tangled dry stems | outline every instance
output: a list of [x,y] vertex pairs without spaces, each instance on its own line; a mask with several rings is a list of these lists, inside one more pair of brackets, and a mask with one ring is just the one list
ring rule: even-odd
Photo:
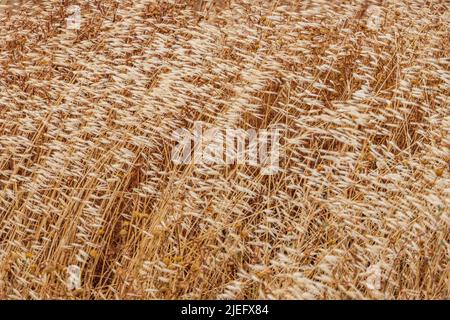
[[[103,1],[29,1],[14,10],[2,9],[0,17],[0,297],[6,299],[74,298],[78,299],[209,298],[313,299],[336,298],[442,299],[449,297],[449,164],[450,160],[449,61],[449,10],[447,1],[178,1]],[[281,173],[262,177],[259,168],[243,166],[174,165],[170,160],[173,130],[191,127],[194,121],[203,121],[222,128],[268,128],[280,124],[283,128]],[[83,21],[79,31],[65,29],[66,8],[73,3],[81,6]],[[81,268],[81,289],[71,291],[66,287],[67,267],[75,265]],[[374,267],[380,274],[380,286],[371,288],[366,281]],[[375,27],[367,24],[375,7],[380,17]]]

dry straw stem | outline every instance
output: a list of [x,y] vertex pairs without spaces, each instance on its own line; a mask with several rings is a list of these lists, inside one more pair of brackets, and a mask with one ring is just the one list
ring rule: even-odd
[[[0,11],[0,299],[190,299],[213,298],[260,299],[449,299],[450,110],[449,105],[449,1],[390,0],[382,1],[110,1],[25,1],[15,10]],[[274,176],[262,176],[257,166],[174,165],[170,157],[173,146],[172,132],[179,128],[191,128],[196,120],[221,128],[264,129],[283,126],[281,170]],[[67,7],[79,4],[83,18],[80,30],[66,29]],[[81,270],[80,289],[68,290],[67,269]]]

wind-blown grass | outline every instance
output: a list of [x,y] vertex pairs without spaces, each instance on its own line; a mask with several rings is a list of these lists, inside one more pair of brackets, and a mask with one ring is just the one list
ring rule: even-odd
[[[449,299],[450,110],[449,105],[449,10],[447,1],[388,0],[384,1],[116,1],[27,1],[14,11],[0,8],[0,299],[190,299],[213,298],[262,299]],[[191,127],[196,120],[222,128],[265,129],[280,125],[283,129],[281,171],[274,176],[262,176],[258,167],[239,165],[174,165],[170,158],[173,130]],[[66,29],[67,6],[80,4],[83,20],[79,31]],[[81,284],[77,290],[67,286],[68,269],[81,270]]]

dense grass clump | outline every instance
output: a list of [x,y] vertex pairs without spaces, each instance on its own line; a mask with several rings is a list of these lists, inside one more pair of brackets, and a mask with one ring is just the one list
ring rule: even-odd
[[[442,299],[449,298],[450,113],[449,102],[449,1],[392,0],[312,1],[144,1],[46,1],[0,6],[0,299],[190,299],[213,298],[260,299]],[[171,159],[174,130],[192,127],[197,120],[221,128],[263,129],[282,128],[280,170],[276,175],[262,175],[260,166],[205,164],[175,165]],[[80,30],[67,29],[68,6],[80,5],[82,21]]]

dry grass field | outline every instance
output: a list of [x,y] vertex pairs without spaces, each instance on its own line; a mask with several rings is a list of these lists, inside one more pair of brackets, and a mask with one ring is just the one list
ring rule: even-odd
[[[45,1],[24,1],[12,8],[8,0],[0,9],[0,299],[449,299],[450,215],[450,136],[449,1],[432,0],[332,0],[129,1]],[[174,164],[170,153],[176,143],[171,133],[180,128],[191,128],[197,120],[222,128],[262,129],[282,127],[280,171],[272,175],[261,175],[261,167],[244,164]],[[67,28],[68,6],[79,5],[82,19],[79,31]]]

